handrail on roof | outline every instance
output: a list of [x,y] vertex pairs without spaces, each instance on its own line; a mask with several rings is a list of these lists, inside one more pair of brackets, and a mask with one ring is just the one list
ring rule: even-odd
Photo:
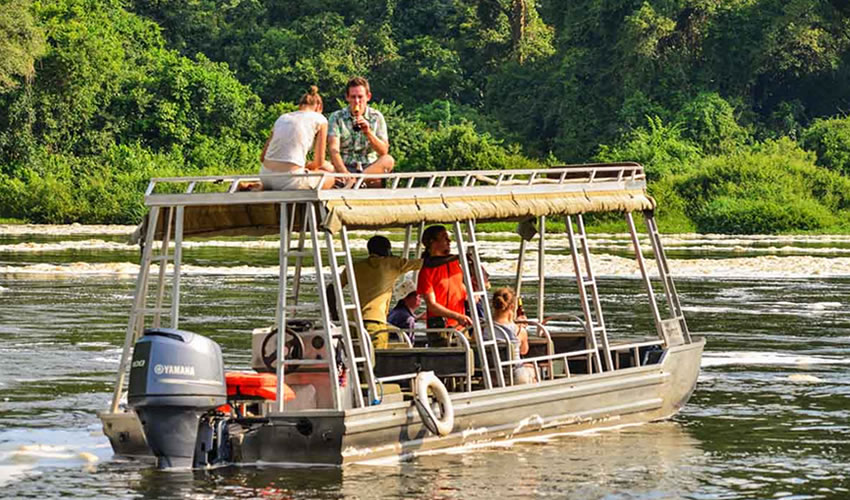
[[[447,183],[452,187],[473,188],[479,183],[492,187],[513,186],[528,186],[542,184],[592,184],[602,182],[616,182],[645,180],[645,172],[640,164],[632,162],[567,165],[548,168],[505,170],[474,170],[427,172],[398,172],[379,174],[347,174],[324,172],[287,173],[269,174],[273,176],[337,178],[355,178],[355,183],[349,190],[366,189],[365,181],[375,179],[383,179],[386,186],[383,190],[392,191],[416,188],[445,188]],[[155,193],[158,185],[187,185],[181,194],[194,194],[198,184],[227,184],[226,194],[238,192],[240,183],[260,181],[261,177],[257,174],[237,174],[235,175],[180,177],[157,177],[150,180],[145,196],[165,193]],[[415,181],[424,181],[425,185],[417,185]],[[311,191],[320,191],[318,187]]]

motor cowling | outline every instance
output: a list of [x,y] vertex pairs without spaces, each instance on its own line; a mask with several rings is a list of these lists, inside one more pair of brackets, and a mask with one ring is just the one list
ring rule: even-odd
[[128,403],[139,416],[149,445],[157,458],[157,467],[161,469],[192,467],[194,458],[200,417],[210,410],[225,404],[227,400],[223,361],[219,345],[206,337],[182,330],[163,328],[147,329],[135,345],[131,366],[128,395]]

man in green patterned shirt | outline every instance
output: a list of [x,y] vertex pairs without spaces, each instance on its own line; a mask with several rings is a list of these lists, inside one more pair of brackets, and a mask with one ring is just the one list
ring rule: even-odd
[[365,78],[355,77],[348,82],[346,88],[346,99],[348,107],[335,112],[330,116],[328,131],[328,146],[331,162],[337,172],[368,173],[378,174],[392,172],[394,165],[394,159],[389,153],[389,144],[386,123],[382,113],[368,106],[371,95],[369,84]]

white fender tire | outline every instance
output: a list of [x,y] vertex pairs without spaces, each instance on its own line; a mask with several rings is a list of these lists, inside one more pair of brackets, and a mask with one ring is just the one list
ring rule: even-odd
[[[433,371],[419,372],[415,380],[415,404],[423,423],[429,431],[436,435],[445,436],[451,433],[454,425],[454,412],[451,400],[445,386],[436,376]],[[441,418],[437,417],[431,405],[428,393],[430,389],[436,401],[442,407]]]

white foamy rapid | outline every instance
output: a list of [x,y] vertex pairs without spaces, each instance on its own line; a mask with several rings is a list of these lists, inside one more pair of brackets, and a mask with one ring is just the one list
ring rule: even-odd
[[[788,257],[765,256],[731,259],[670,259],[671,274],[676,277],[735,278],[786,278],[841,277],[850,276],[850,258],[834,258],[803,256]],[[40,264],[0,266],[0,274],[11,275],[32,275],[44,277],[60,277],[94,275],[131,276],[137,274],[139,265],[125,262],[101,263],[74,262],[66,264]],[[593,257],[592,263],[595,275],[602,277],[640,278],[639,268],[635,260],[622,257],[600,254]],[[273,276],[278,274],[278,266],[196,266],[183,264],[182,272],[187,275]],[[545,265],[547,277],[573,277],[573,265],[570,257],[565,256],[547,255]],[[503,255],[504,260],[486,263],[487,272],[496,277],[512,277],[516,271],[516,255]],[[537,264],[536,260],[533,256],[526,261],[524,274],[534,276]],[[647,262],[650,275],[657,275],[657,270],[653,262]],[[314,271],[306,268],[302,274],[309,275]]]
[[821,365],[845,365],[850,364],[850,359],[826,356],[813,356],[772,352],[758,352],[743,351],[739,352],[704,352],[701,364],[702,368],[711,367],[737,365],[763,365],[797,367],[803,367]]
[[129,237],[136,228],[136,226],[126,225],[93,225],[71,224],[66,225],[0,224],[0,236],[23,236],[27,235],[40,236],[88,235],[125,235]]
[[89,240],[68,241],[64,241],[45,243],[23,242],[0,245],[0,252],[5,253],[30,253],[49,252],[72,251],[95,251],[99,252],[118,251],[132,251],[139,248],[137,245],[115,242],[106,241],[99,239],[87,239]]
[[[788,257],[765,256],[730,259],[674,259],[669,262],[672,276],[683,278],[788,278],[843,277],[850,276],[850,258],[834,258],[803,256]],[[38,277],[103,276],[132,276],[137,274],[139,265],[125,262],[100,263],[75,262],[66,264],[40,264],[0,266],[0,275],[30,275]],[[600,277],[640,278],[639,265],[632,259],[602,254],[593,256],[592,264],[595,274]],[[181,268],[184,275],[273,276],[278,274],[278,266],[197,266],[184,264]],[[546,276],[552,278],[573,276],[573,264],[569,256],[546,256]],[[504,260],[485,264],[488,271],[493,277],[509,277],[516,274],[516,255],[503,255]],[[536,258],[527,259],[524,273],[530,277],[536,274]],[[657,276],[657,269],[654,263],[647,262],[650,275]],[[302,274],[307,275],[315,274],[313,269],[305,268]],[[153,266],[152,271],[156,273],[157,267]],[[325,273],[331,272],[326,266]]]
[[84,430],[28,429],[15,429],[0,433],[0,487],[28,476],[41,473],[42,469],[60,467],[78,468],[93,472],[97,463],[108,459],[112,454],[111,446],[101,436],[99,426],[94,425]]
[[[678,250],[698,255],[702,252],[711,252],[721,258],[670,258],[670,268],[673,277],[738,278],[797,278],[850,276],[850,254],[850,236],[787,236],[763,235],[743,236],[679,234],[662,236],[667,251]],[[0,266],[0,274],[46,277],[91,276],[132,276],[138,272],[138,264],[129,262],[91,263],[85,261],[61,264],[25,263]],[[623,234],[597,234],[590,237],[594,274],[603,277],[640,278],[639,266],[634,258],[615,255],[631,250],[630,236]],[[107,252],[114,251],[138,252],[137,245],[94,239],[40,242],[23,242],[0,244],[0,253],[13,254],[71,251]],[[518,243],[512,233],[488,233],[481,242],[481,253],[488,271],[496,277],[508,277],[516,274]],[[130,234],[133,226],[62,226],[0,225],[0,235],[29,235]],[[549,233],[552,251],[547,252],[545,266],[547,277],[572,277],[574,273],[566,235]],[[274,276],[278,273],[277,266],[195,266],[185,263],[182,270],[188,275]],[[220,239],[184,241],[186,251],[198,248],[226,248],[276,251],[280,246],[277,239],[261,239],[245,241]],[[536,275],[537,263],[536,244],[532,244],[526,258],[525,275]],[[351,247],[362,252],[371,231],[352,232]],[[654,262],[647,259],[649,274],[658,275]],[[305,269],[305,274],[310,274],[313,270]]]

